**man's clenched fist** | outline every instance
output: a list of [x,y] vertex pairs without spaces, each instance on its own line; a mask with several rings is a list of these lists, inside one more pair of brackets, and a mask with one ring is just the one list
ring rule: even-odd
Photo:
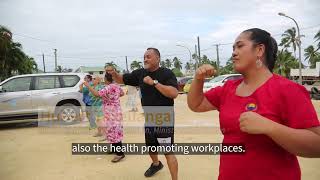
[[153,79],[149,76],[146,76],[143,80],[143,82],[147,84],[152,86],[154,83]]

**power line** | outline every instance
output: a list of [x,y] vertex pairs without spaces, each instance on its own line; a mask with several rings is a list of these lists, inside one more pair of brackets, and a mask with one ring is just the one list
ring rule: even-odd
[[[315,28],[320,26],[320,24],[315,24],[317,25],[310,26],[303,28],[300,29],[302,30],[306,30]],[[219,46],[220,45],[230,45],[234,43],[232,42],[228,42],[230,43],[218,43]],[[278,36],[280,36],[284,33],[277,33],[279,34],[274,34],[272,35],[273,37]],[[210,50],[214,47],[210,47],[202,50],[200,51],[205,51]],[[217,44],[215,44],[211,46],[217,45]]]
[[28,38],[39,41],[50,43],[55,43],[53,41],[45,40],[30,36],[16,33],[11,33],[17,36],[24,37],[24,38]]
[[[124,55],[120,55],[118,56],[113,56],[95,57],[84,57],[66,56],[58,56],[59,58],[72,59],[81,59],[85,60],[100,59],[111,59],[122,58],[127,57]],[[27,35],[20,34],[16,33],[12,33],[15,34],[15,35],[23,37],[28,38],[39,41],[51,43],[55,43],[55,42],[47,40],[41,39]],[[185,55],[185,53],[181,53],[177,54],[167,54],[161,56],[164,58],[166,58],[174,56]],[[303,30],[312,29],[317,27],[320,26],[320,24],[316,24],[316,25],[306,27],[300,29]],[[228,42],[230,43],[223,43],[213,44],[215,45],[224,46],[233,44],[233,42]],[[212,44],[210,47],[201,50],[199,51],[204,52],[210,50],[211,50],[214,48]],[[140,59],[143,59],[143,56],[127,56],[128,57]],[[283,34],[284,33],[279,33],[277,34],[272,35],[274,36],[279,36]],[[44,56],[51,57],[55,57],[51,55],[46,55]],[[38,56],[42,56],[42,54],[40,55],[36,55]]]
[[[316,24],[318,25],[308,26],[310,27],[301,28],[301,30],[306,30],[315,28],[319,26],[320,26],[320,24]],[[279,34],[274,34],[272,35],[273,37],[280,36],[284,33],[277,33]]]

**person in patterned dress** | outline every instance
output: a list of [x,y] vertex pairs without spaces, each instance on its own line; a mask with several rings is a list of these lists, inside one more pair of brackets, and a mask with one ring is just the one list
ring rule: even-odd
[[[90,87],[88,83],[84,83],[89,89],[91,93],[97,97],[102,98],[102,102],[103,108],[102,108],[104,116],[103,127],[104,127],[102,131],[107,141],[111,144],[114,149],[119,149],[116,147],[122,147],[123,133],[122,119],[123,119],[121,106],[120,105],[120,97],[124,95],[123,91],[119,85],[113,82],[112,76],[106,72],[105,77],[105,87],[98,91]],[[116,151],[116,156],[112,160],[113,163],[118,162],[125,157],[124,153],[120,151]]]

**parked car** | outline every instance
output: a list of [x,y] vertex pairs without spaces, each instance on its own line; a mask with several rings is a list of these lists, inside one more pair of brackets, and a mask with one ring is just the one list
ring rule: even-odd
[[187,81],[193,78],[194,77],[184,77],[176,79],[178,80],[178,90],[179,92],[183,92],[183,89]]
[[34,74],[14,76],[0,83],[0,123],[4,123],[15,122],[23,120],[32,120],[37,121],[39,115],[43,115],[45,113],[52,115],[59,120],[61,120],[66,123],[72,123],[79,119],[81,110],[85,107],[82,98],[82,93],[79,92],[79,86],[83,81],[85,74],[79,73],[47,73],[43,74]]
[[[185,93],[188,93],[190,90],[191,84],[193,80],[194,79],[191,79],[187,81],[185,85],[183,90],[184,90]],[[206,78],[204,82],[205,82],[205,83],[210,81],[212,78]]]
[[223,86],[226,81],[229,80],[233,80],[242,78],[242,75],[240,74],[227,74],[225,75],[221,75],[214,78],[208,82],[204,83],[203,92],[207,92],[208,91],[212,88],[218,87],[219,86]]

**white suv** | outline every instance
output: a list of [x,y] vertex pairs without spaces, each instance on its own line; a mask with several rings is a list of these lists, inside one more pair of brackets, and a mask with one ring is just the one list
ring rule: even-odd
[[0,83],[0,124],[5,123],[21,121],[28,121],[32,120],[37,121],[39,116],[47,113],[67,123],[74,123],[80,116],[80,110],[85,107],[85,106],[82,100],[82,95],[79,91],[79,86],[82,82],[86,74],[78,73],[45,73],[43,74],[33,74],[14,76]]
[[203,88],[203,92],[206,92],[213,88],[220,86],[223,86],[226,81],[229,80],[233,80],[242,78],[242,75],[240,74],[227,74],[225,75],[221,75],[214,78],[208,82],[205,82]]

